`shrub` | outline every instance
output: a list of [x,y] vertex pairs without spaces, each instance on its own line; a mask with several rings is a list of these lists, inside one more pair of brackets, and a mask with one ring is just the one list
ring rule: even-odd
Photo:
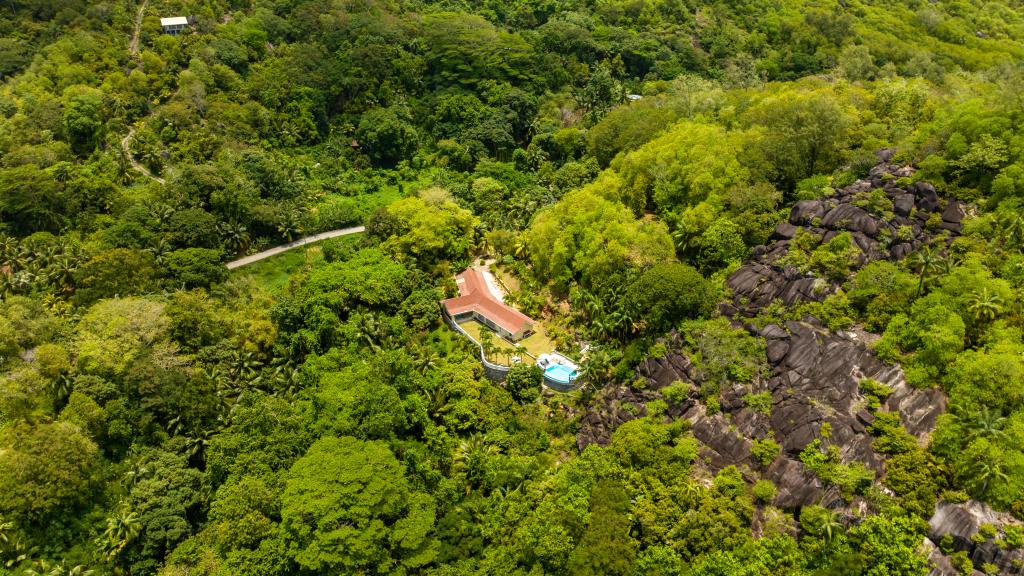
[[1018,547],[1024,546],[1024,526],[1018,525],[1007,525],[1003,527],[1004,534],[1004,538],[1008,546],[1015,548]]
[[752,495],[757,502],[768,504],[773,500],[777,492],[775,485],[769,480],[763,479],[757,481],[752,488]]
[[750,393],[743,396],[743,401],[747,407],[756,412],[767,415],[770,415],[772,406],[772,398],[770,392],[756,393],[758,394]]
[[761,440],[755,440],[751,448],[751,456],[763,466],[769,466],[780,454],[781,448],[776,442],[771,439],[765,439]]
[[950,558],[951,566],[964,576],[970,576],[974,570],[973,564],[966,552],[962,551],[951,554]]
[[676,380],[661,390],[662,397],[672,404],[682,404],[690,395],[692,387],[689,383],[681,380]]

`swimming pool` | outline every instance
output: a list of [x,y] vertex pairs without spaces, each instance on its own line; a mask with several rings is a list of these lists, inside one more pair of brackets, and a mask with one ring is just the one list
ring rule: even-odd
[[546,378],[559,384],[571,384],[576,378],[578,374],[577,371],[561,364],[551,364],[545,369],[544,374]]

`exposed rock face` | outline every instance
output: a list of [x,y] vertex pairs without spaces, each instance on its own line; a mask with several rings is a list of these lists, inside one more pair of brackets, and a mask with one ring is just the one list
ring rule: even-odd
[[[701,442],[701,459],[712,472],[732,464],[748,467],[777,484],[776,506],[795,507],[820,503],[842,505],[842,499],[836,490],[825,486],[799,460],[799,454],[820,435],[824,423],[831,428],[829,443],[837,447],[843,463],[861,462],[880,476],[885,474],[885,458],[873,450],[869,427],[874,418],[860,389],[860,381],[869,377],[894,389],[881,409],[897,413],[907,431],[924,441],[945,408],[945,397],[939,390],[918,390],[906,385],[901,368],[878,360],[865,344],[876,336],[860,332],[833,332],[812,317],[758,329],[743,322],[774,302],[790,306],[806,301],[819,301],[837,290],[839,285],[778,264],[801,227],[818,235],[823,243],[846,230],[862,252],[861,265],[880,259],[900,259],[947,230],[950,237],[957,234],[967,208],[955,201],[944,202],[929,183],[916,183],[902,190],[893,183],[914,173],[911,167],[891,165],[891,152],[883,151],[868,178],[841,189],[831,198],[796,202],[787,221],[777,224],[770,245],[756,248],[751,259],[727,280],[735,298],[720,310],[749,332],[764,339],[768,374],[750,384],[733,383],[722,386],[719,401],[721,412],[712,415],[694,394],[679,403],[670,402],[666,418],[690,420],[694,436]],[[662,397],[660,390],[679,380],[699,390],[699,375],[686,355],[683,336],[671,333],[665,340],[668,355],[640,362],[632,383],[603,389],[582,420],[577,440],[581,449],[590,443],[606,444],[619,424],[647,414],[646,403]],[[750,456],[754,441],[773,438],[783,451],[767,468]],[[746,394],[768,392],[772,400],[770,415],[749,408],[743,400]],[[874,193],[874,204],[863,201],[874,190],[882,190],[892,209]],[[942,227],[936,221],[941,211]]]
[[[962,220],[967,212],[966,206],[955,200],[944,202],[930,183],[916,182],[903,189],[893,184],[897,179],[913,175],[913,167],[890,164],[891,158],[886,151],[878,154],[881,163],[872,169],[867,179],[859,180],[839,190],[831,197],[797,202],[791,210],[788,221],[779,223],[771,236],[772,244],[755,248],[752,259],[736,271],[727,282],[734,295],[733,303],[722,306],[725,314],[752,317],[775,300],[789,306],[805,301],[820,301],[837,290],[837,286],[801,272],[791,266],[780,265],[779,260],[789,252],[789,244],[801,228],[817,236],[820,243],[829,241],[837,234],[848,231],[862,254],[861,265],[880,259],[896,260],[906,256],[932,240],[937,233],[947,229],[953,236],[960,233]],[[873,190],[879,190],[892,205],[891,211],[870,207],[868,196]],[[928,224],[931,216],[941,211],[941,222]],[[885,201],[873,203],[885,207]]]
[[[935,513],[929,521],[928,539],[937,546],[946,538],[954,551],[966,551],[975,568],[987,563],[999,567],[999,574],[1024,574],[1024,549],[1016,548],[1001,548],[991,538],[979,543],[972,540],[983,524],[990,524],[1000,531],[1007,525],[1021,525],[1008,514],[996,512],[985,505],[974,500],[963,504],[940,502],[936,507]],[[959,572],[953,569],[947,557],[939,550],[933,550],[932,555],[934,568],[931,574],[937,576],[959,576]],[[982,574],[977,570],[975,574]]]
[[[905,384],[901,368],[880,362],[859,340],[848,334],[832,332],[810,317],[802,322],[788,322],[785,326],[769,325],[756,333],[767,340],[766,351],[771,369],[768,379],[749,388],[739,385],[723,390],[721,397],[722,413],[709,417],[701,404],[691,397],[682,405],[670,404],[669,417],[690,419],[694,436],[702,443],[702,457],[713,471],[732,464],[761,468],[750,456],[752,441],[773,437],[782,447],[782,455],[762,473],[779,487],[778,506],[794,507],[818,503],[829,496],[823,485],[799,462],[799,455],[820,433],[823,423],[831,427],[830,444],[840,447],[840,458],[845,462],[860,461],[880,474],[884,473],[884,458],[873,450],[868,427],[873,419],[859,390],[859,381],[869,377],[895,389],[885,407],[898,413],[910,433],[926,435],[946,405],[941,392],[916,390]],[[578,441],[581,449],[591,443],[606,444],[615,428],[625,421],[646,415],[645,403],[661,396],[658,391],[679,379],[697,388],[691,363],[683,354],[675,351],[664,358],[645,360],[637,369],[638,383],[605,389],[596,404],[599,409],[589,411],[582,421]],[[772,405],[770,416],[750,409],[741,400],[746,392],[766,392],[771,393]],[[681,344],[677,334],[670,341],[677,351]],[[631,406],[632,413],[621,410],[622,405]]]

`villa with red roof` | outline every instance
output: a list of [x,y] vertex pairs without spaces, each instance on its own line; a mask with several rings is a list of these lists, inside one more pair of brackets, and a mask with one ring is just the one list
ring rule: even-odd
[[456,322],[473,319],[489,327],[502,337],[512,341],[518,341],[530,335],[533,331],[535,323],[532,319],[504,303],[492,291],[483,272],[474,268],[469,268],[455,277],[460,295],[442,302],[447,314]]

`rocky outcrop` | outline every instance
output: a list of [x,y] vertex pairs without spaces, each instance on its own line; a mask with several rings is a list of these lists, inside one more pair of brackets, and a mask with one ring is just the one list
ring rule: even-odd
[[[581,420],[577,439],[580,449],[591,443],[606,444],[617,427],[628,420],[647,415],[646,404],[655,399],[665,400],[669,407],[665,418],[689,420],[694,437],[701,441],[701,461],[712,472],[733,464],[773,481],[778,489],[775,505],[793,508],[810,504],[843,505],[841,494],[826,486],[798,460],[800,453],[829,427],[828,443],[838,448],[842,463],[860,462],[881,477],[885,472],[885,458],[874,451],[869,428],[875,417],[859,387],[865,377],[879,381],[893,390],[879,410],[897,413],[906,430],[924,442],[945,407],[945,398],[939,390],[919,390],[906,385],[901,367],[881,362],[865,345],[878,337],[861,331],[833,332],[812,317],[756,328],[747,320],[775,301],[789,307],[807,301],[819,301],[839,289],[837,284],[780,263],[800,229],[809,230],[825,242],[841,232],[849,232],[861,253],[859,266],[878,259],[899,259],[941,235],[951,238],[957,234],[968,208],[958,202],[942,200],[931,185],[922,181],[902,188],[895,183],[913,174],[912,167],[892,165],[890,151],[881,151],[880,162],[866,178],[841,189],[828,198],[795,203],[786,222],[778,223],[769,245],[755,248],[752,260],[740,267],[727,281],[734,298],[720,309],[739,326],[763,340],[768,373],[750,384],[728,383],[721,387],[718,412],[709,411],[693,394],[681,401],[676,393],[669,402],[660,391],[680,381],[692,391],[700,390],[699,374],[687,356],[683,335],[671,334],[664,341],[668,354],[639,363],[632,383],[603,388]],[[771,438],[781,446],[781,454],[766,467],[750,456],[755,441]],[[769,393],[771,411],[755,411],[744,402],[745,395]]]
[[902,189],[895,183],[914,174],[913,167],[892,164],[888,151],[879,152],[880,163],[871,170],[868,177],[838,190],[831,197],[797,202],[791,209],[788,221],[780,222],[771,236],[772,243],[754,249],[751,260],[743,265],[728,279],[727,284],[733,293],[733,300],[722,307],[725,314],[752,317],[776,300],[789,307],[804,301],[820,301],[837,290],[838,285],[805,273],[780,261],[789,251],[791,242],[801,230],[812,233],[822,244],[847,231],[861,253],[859,265],[882,259],[900,259],[915,251],[945,231],[950,238],[960,233],[967,206],[957,200],[943,201],[929,182],[916,182]]
[[[821,502],[828,494],[823,485],[799,463],[799,454],[819,435],[823,425],[830,426],[830,444],[839,447],[842,462],[861,462],[881,475],[884,471],[884,458],[874,451],[868,429],[873,417],[860,390],[860,381],[869,377],[894,389],[883,408],[897,413],[910,433],[923,437],[929,432],[946,405],[940,391],[914,389],[905,383],[901,368],[883,363],[853,334],[832,332],[810,317],[803,321],[769,326],[755,332],[766,340],[766,354],[770,368],[769,377],[753,386],[734,385],[722,391],[719,414],[709,415],[704,406],[691,396],[681,403],[669,403],[668,417],[689,419],[693,435],[701,442],[703,462],[714,471],[732,464],[760,468],[749,456],[753,441],[773,437],[781,446],[783,454],[762,473],[780,488],[776,504],[792,507]],[[647,415],[645,403],[662,396],[658,391],[680,380],[696,390],[694,367],[683,353],[679,334],[667,339],[672,351],[666,357],[646,360],[637,369],[637,379],[631,384],[604,389],[592,409],[582,418],[578,441],[581,449],[590,443],[607,444],[614,429],[626,421]],[[742,400],[747,392],[770,392],[772,403],[770,415],[750,409]]]
[[948,558],[940,548],[953,552],[966,552],[976,569],[987,563],[998,567],[1000,575],[1024,574],[1024,549],[996,542],[997,538],[981,538],[977,536],[983,525],[989,525],[997,532],[997,537],[1010,525],[1021,527],[1021,523],[1007,514],[994,511],[982,503],[971,501],[964,503],[939,502],[929,524],[928,540],[937,548],[931,554],[934,568],[930,574],[937,576],[959,576],[960,572],[954,569]]

